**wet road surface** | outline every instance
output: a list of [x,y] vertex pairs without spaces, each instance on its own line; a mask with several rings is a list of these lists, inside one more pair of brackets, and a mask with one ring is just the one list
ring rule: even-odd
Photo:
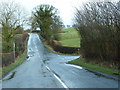
[[61,55],[50,53],[44,48],[43,44],[39,38],[40,37],[36,34],[29,34],[28,47],[28,54],[29,58],[21,65],[12,71],[7,75],[3,78],[2,87],[5,88],[118,88],[118,81],[111,79],[103,77],[98,76],[93,73],[86,70],[81,67],[73,65],[67,64],[66,63],[71,60],[78,58],[80,56],[73,56]]

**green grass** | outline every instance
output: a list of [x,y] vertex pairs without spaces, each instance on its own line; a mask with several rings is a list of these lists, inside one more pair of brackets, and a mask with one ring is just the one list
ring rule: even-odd
[[76,47],[80,47],[80,38],[76,38],[72,39],[68,39],[62,40],[59,42],[64,46]]
[[100,72],[112,75],[113,74],[119,74],[120,76],[120,72],[117,70],[112,69],[108,68],[102,66],[94,65],[85,61],[86,60],[80,59],[78,57],[78,59],[67,62],[69,63],[81,66],[94,70]]
[[15,34],[14,38],[17,38],[22,36],[24,34]]
[[[2,76],[4,76],[11,71],[20,65],[26,60],[27,52],[27,37],[25,43],[24,41],[25,45],[25,51],[19,56],[17,58],[14,63],[11,64],[7,66],[2,67]],[[19,37],[23,35],[22,34],[19,34],[15,35],[15,37]]]
[[61,40],[69,39],[78,38],[79,38],[79,35],[77,31],[73,28],[65,28],[67,29],[62,29],[60,34]]
[[18,66],[22,64],[26,59],[27,54],[27,50],[25,50],[24,53],[17,58],[14,63],[11,64],[2,68],[2,76],[6,75],[8,73],[12,70],[16,68]]
[[48,51],[49,52],[51,52],[55,54],[64,55],[77,55],[75,54],[65,54],[58,52],[54,51],[52,47],[49,45],[47,43],[44,39],[43,41],[43,38],[38,34],[40,38],[41,38],[43,43],[45,47]]
[[59,32],[60,40],[60,41],[63,46],[76,47],[80,47],[80,37],[77,31],[78,30],[76,30],[73,28],[65,28],[67,29],[62,29],[60,34]]

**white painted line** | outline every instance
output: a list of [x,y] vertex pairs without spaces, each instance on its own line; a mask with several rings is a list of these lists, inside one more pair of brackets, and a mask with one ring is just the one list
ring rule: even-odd
[[65,88],[68,90],[70,89],[63,83],[59,77],[54,74],[55,78],[59,79],[58,80],[63,86]]
[[[66,90],[70,90],[69,89],[62,81],[57,75],[53,74],[56,79],[62,84],[65,89],[66,87]],[[47,65],[46,68],[50,71],[51,71],[49,67]]]
[[46,67],[50,72],[50,68],[46,66]]
[[80,66],[68,64],[65,64],[65,65],[74,67],[80,69],[84,69]]

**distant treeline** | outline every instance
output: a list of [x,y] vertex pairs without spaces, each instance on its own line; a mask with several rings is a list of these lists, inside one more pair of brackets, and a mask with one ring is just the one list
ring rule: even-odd
[[[80,34],[82,39],[81,40],[81,53],[83,57],[88,58],[96,59],[100,62],[102,61],[106,61],[110,63],[112,65],[117,66],[115,67],[119,66],[120,56],[120,1],[115,3],[109,2],[92,2],[85,4],[82,8],[76,9],[75,19],[76,25],[75,25]],[[119,68],[120,70],[120,67]]]

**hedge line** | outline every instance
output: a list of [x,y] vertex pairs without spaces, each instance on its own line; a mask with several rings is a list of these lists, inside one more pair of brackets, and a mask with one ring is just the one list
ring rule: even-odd
[[1,56],[2,54],[2,66],[6,66],[14,62],[17,57],[24,52],[25,48],[25,43],[24,43],[28,35],[26,34],[21,35],[23,36],[17,37],[15,39],[15,43],[16,47],[15,48],[15,53],[14,51],[12,52],[4,53],[0,53]]
[[55,51],[66,54],[76,54],[74,53],[78,54],[80,50],[80,48],[76,47],[70,47],[62,46],[58,41],[54,40],[53,39],[50,43],[50,45]]

